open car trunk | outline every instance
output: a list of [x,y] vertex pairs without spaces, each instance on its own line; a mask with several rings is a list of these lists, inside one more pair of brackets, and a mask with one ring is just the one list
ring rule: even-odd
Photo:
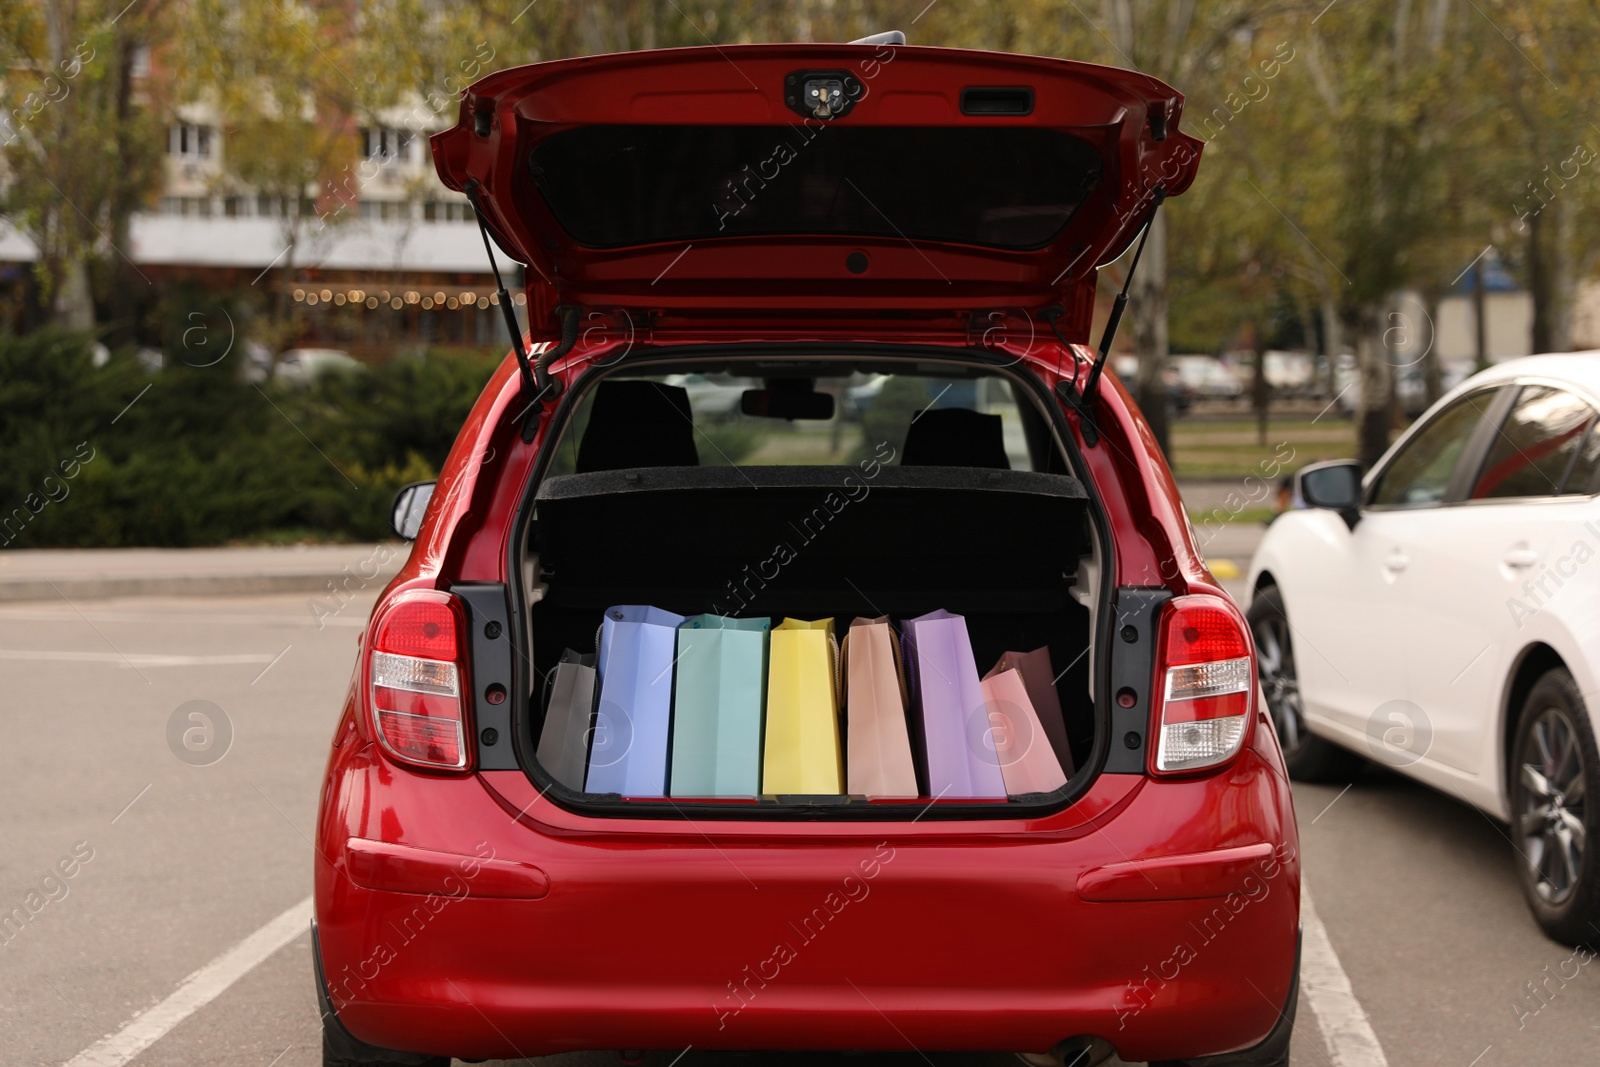
[[[596,653],[603,618],[616,605],[647,605],[683,616],[714,615],[833,621],[834,634],[844,637],[853,619],[887,617],[898,636],[905,620],[941,609],[964,617],[978,674],[989,672],[1003,654],[1046,649],[1071,756],[1062,762],[1068,783],[1055,791],[968,802],[938,801],[943,816],[1007,817],[1061,806],[1088,785],[1097,727],[1091,687],[1099,610],[1091,499],[1059,458],[1040,471],[927,463],[895,466],[900,450],[885,442],[868,458],[850,465],[624,466],[546,475],[533,491],[524,560],[527,624],[538,678],[547,679],[565,655]],[[601,813],[827,818],[916,816],[934,801],[924,752],[914,751],[920,804],[854,795],[757,794],[749,797],[633,797],[565,789],[539,768],[533,778],[569,805]],[[532,697],[524,745],[528,759],[543,729],[550,687],[541,684]],[[908,716],[913,750],[920,744],[914,688]],[[1033,417],[1053,457],[1061,456],[1041,413]],[[848,749],[848,707],[840,707],[841,751]]]

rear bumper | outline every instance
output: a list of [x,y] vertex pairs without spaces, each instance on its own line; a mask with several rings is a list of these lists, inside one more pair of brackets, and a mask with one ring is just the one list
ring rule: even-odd
[[408,774],[353,744],[336,751],[325,789],[316,871],[319,944],[331,1005],[351,1035],[379,1047],[476,1058],[513,1058],[597,1048],[1047,1050],[1068,1037],[1099,1035],[1132,1061],[1193,1058],[1258,1046],[1273,1032],[1292,987],[1298,923],[1299,861],[1288,784],[1255,749],[1217,778],[1169,783],[1108,774],[1067,813],[1035,823],[823,825],[702,824],[634,829],[623,823],[569,818],[537,799],[522,814],[481,777],[447,779]]

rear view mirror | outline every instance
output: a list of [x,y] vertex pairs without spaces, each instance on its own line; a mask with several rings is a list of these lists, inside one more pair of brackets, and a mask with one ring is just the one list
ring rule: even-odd
[[1335,461],[1308,466],[1295,475],[1296,497],[1307,506],[1338,511],[1352,529],[1358,521],[1362,490],[1361,480],[1362,470],[1360,464],[1352,461]]
[[397,493],[392,510],[391,523],[396,535],[407,541],[414,541],[419,531],[436,483],[430,481],[415,483],[405,486]]
[[816,391],[814,381],[802,378],[773,378],[767,380],[767,388],[747,390],[741,396],[741,412],[745,415],[793,420],[829,420],[834,417],[835,403],[833,394]]

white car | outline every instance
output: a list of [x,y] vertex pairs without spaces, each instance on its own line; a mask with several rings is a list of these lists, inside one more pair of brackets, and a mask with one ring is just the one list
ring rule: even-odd
[[1293,507],[1272,522],[1251,564],[1249,617],[1259,652],[1262,685],[1292,776],[1349,783],[1364,757],[1378,760],[1510,823],[1524,890],[1538,922],[1553,938],[1572,944],[1592,937],[1600,919],[1600,850],[1586,844],[1600,808],[1600,761],[1589,707],[1600,681],[1600,352],[1532,357],[1502,363],[1463,382],[1430,408],[1363,478],[1354,463],[1323,463],[1304,468],[1294,479]]
[[273,379],[297,386],[307,386],[327,375],[352,375],[364,372],[364,365],[342,350],[322,348],[298,348],[284,351],[273,370]]

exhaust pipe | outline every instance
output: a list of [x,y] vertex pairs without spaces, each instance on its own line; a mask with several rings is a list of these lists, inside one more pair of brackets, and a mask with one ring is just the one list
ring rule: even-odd
[[1016,1053],[1019,1063],[1032,1067],[1098,1067],[1115,1057],[1115,1049],[1109,1042],[1101,1038],[1085,1035],[1066,1039],[1045,1053]]

